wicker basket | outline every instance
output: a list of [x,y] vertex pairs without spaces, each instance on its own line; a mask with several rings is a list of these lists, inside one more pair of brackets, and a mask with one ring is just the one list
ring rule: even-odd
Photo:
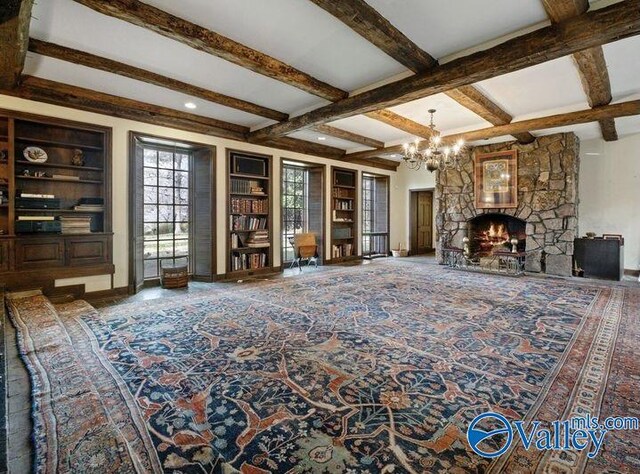
[[185,257],[185,263],[178,263],[171,259],[167,260],[171,263],[166,263],[165,259],[160,261],[160,278],[161,286],[166,289],[182,288],[188,286],[189,273],[188,272],[189,264],[188,266],[188,261]]

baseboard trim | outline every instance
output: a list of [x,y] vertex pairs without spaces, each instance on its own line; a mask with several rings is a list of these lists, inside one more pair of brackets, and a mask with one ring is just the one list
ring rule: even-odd
[[83,295],[83,299],[88,300],[96,300],[113,297],[126,296],[130,294],[129,287],[125,285],[125,287],[112,288],[112,289],[88,292]]

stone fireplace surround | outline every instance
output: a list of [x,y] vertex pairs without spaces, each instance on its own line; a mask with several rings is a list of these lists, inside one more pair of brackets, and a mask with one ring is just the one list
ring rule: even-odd
[[[468,235],[468,220],[482,214],[504,214],[516,217],[526,222],[526,271],[568,276],[572,274],[573,241],[577,233],[578,210],[579,140],[575,134],[571,132],[550,135],[538,138],[530,144],[511,142],[479,146],[468,150],[461,159],[461,171],[453,170],[438,172],[435,191],[436,209],[436,230],[437,234],[436,255],[439,262],[443,264],[442,251],[443,246],[463,247],[462,239]],[[473,154],[507,150],[518,149],[518,207],[514,209],[475,209]]]

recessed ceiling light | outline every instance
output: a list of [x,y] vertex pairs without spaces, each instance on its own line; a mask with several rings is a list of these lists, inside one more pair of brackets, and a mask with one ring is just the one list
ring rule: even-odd
[[320,141],[325,141],[326,139],[327,138],[323,136],[319,136],[318,139]]
[[196,109],[197,107],[197,105],[195,103],[191,102],[187,102],[183,105],[187,108],[190,109]]
[[391,158],[395,158],[398,156],[395,154],[391,154],[390,156]]

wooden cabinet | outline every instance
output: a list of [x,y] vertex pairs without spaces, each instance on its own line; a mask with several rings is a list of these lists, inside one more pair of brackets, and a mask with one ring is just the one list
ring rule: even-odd
[[584,238],[578,238],[574,240],[574,256],[575,266],[584,270],[584,277],[614,280],[622,280],[624,273],[624,242],[622,239]]
[[[12,289],[35,287],[53,283],[57,279],[109,274],[115,272],[112,263],[111,192],[111,128],[54,118],[0,109],[0,150],[4,158],[0,159],[0,244],[0,284]],[[33,159],[34,149],[39,153],[41,159]],[[58,232],[42,233],[44,227]]]
[[64,266],[64,241],[57,238],[37,238],[35,239],[19,239],[15,241],[16,251],[16,270],[25,270],[56,267]]
[[102,264],[108,263],[110,259],[109,252],[109,244],[111,239],[106,236],[91,236],[86,236],[70,237],[65,239],[65,246],[67,265],[74,267],[76,266]]
[[10,248],[11,242],[7,240],[2,240],[4,241],[0,241],[0,272],[7,272],[10,268]]

